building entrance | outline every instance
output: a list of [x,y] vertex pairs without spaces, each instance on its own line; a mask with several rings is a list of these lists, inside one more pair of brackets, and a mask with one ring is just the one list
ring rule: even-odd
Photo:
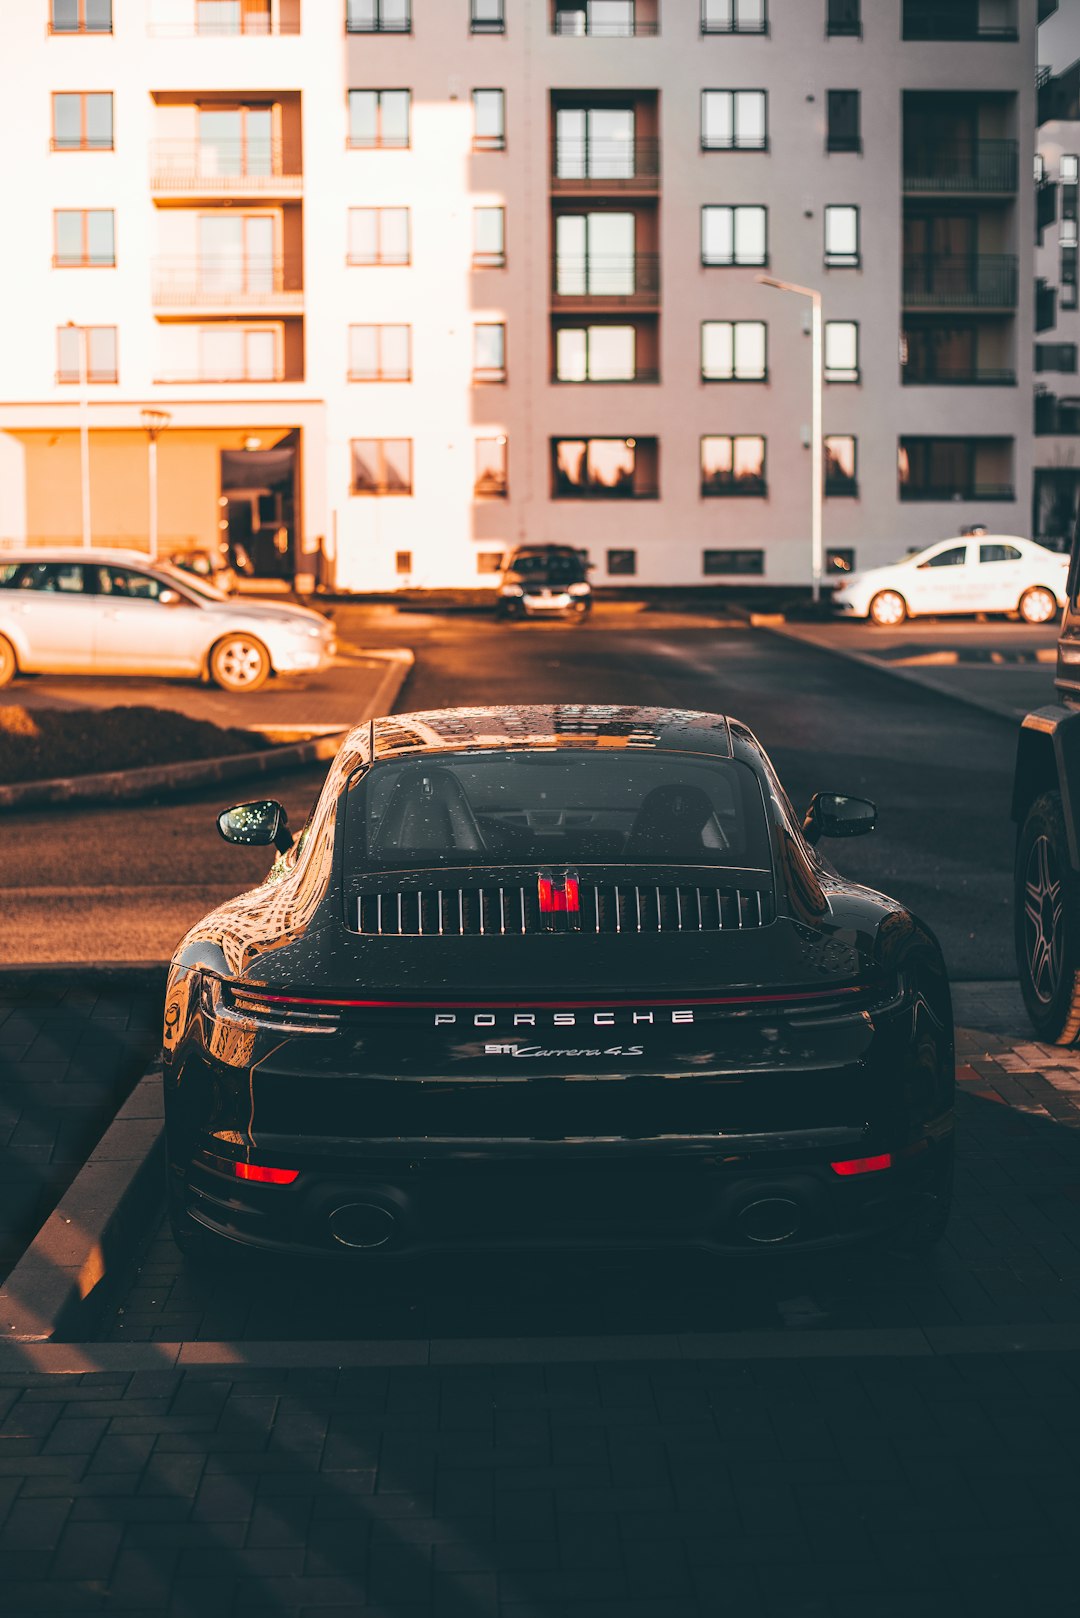
[[228,550],[229,563],[241,577],[291,579],[296,570],[297,535],[296,528],[296,480],[298,433],[293,431],[272,449],[257,448],[221,451],[222,536]]

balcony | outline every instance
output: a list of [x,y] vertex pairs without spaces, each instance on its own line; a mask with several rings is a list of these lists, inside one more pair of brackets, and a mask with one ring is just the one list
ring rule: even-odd
[[906,309],[966,310],[972,309],[1006,311],[1015,309],[1017,302],[1017,258],[1013,255],[989,254],[964,255],[904,255],[902,301]]
[[298,195],[302,192],[303,178],[297,162],[285,162],[281,141],[201,143],[193,140],[155,140],[151,145],[151,191],[158,196],[237,198]]
[[551,190],[558,193],[653,192],[659,190],[659,141],[655,138],[638,138],[631,141],[612,139],[585,139],[562,137],[552,143]]
[[1035,332],[1043,332],[1056,326],[1057,314],[1057,287],[1040,278],[1036,280],[1035,297]]
[[905,149],[903,188],[905,192],[921,194],[1015,194],[1018,187],[1018,141],[994,138],[993,140],[928,142],[912,144]]
[[902,37],[905,41],[983,41],[1014,42],[1019,39],[1016,0],[903,0]]
[[659,254],[635,254],[627,256],[591,255],[584,257],[556,256],[552,266],[552,303],[558,309],[613,307],[653,307],[659,303],[660,263]]
[[580,0],[576,3],[564,4],[557,1],[551,14],[550,32],[555,35],[576,37],[623,38],[657,36],[660,30],[655,0],[624,0],[616,5],[604,0],[598,5],[592,0]]
[[302,376],[287,375],[283,368],[276,368],[270,372],[254,370],[246,372],[240,371],[225,373],[200,370],[177,370],[167,367],[154,376],[155,385],[182,386],[265,385],[278,384],[288,381],[298,382],[303,380]]
[[1057,219],[1057,184],[1052,180],[1045,177],[1036,184],[1036,227],[1041,242],[1041,233]]
[[198,310],[204,312],[258,311],[288,313],[298,311],[303,305],[302,266],[300,256],[208,258],[197,256],[157,259],[152,266],[152,303],[158,312]]
[[970,365],[959,364],[950,366],[946,363],[915,365],[910,362],[901,368],[902,386],[1016,386],[1016,374],[1014,370],[1001,368],[989,368],[978,364]]
[[229,37],[295,36],[301,33],[300,0],[244,0],[243,5],[236,0],[180,0],[168,8],[170,16],[150,19],[146,25],[150,37],[164,38],[206,37],[220,40]]
[[929,484],[901,483],[899,487],[899,497],[902,502],[985,502],[1012,501],[1016,498],[1014,486],[1008,483],[973,483]]
[[640,384],[657,384],[661,378],[657,368],[636,368],[632,374],[624,376],[576,377],[560,376],[554,367],[550,373],[549,380],[552,385],[585,388],[597,388],[627,386],[634,386]]
[[1034,431],[1037,436],[1080,436],[1080,399],[1061,399],[1048,392],[1037,392],[1034,401]]

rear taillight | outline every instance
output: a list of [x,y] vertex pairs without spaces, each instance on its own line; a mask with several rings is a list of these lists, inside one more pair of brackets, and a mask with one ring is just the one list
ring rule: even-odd
[[868,1157],[832,1162],[831,1167],[836,1174],[843,1176],[853,1176],[882,1171],[891,1167],[893,1162],[892,1154],[886,1153]]
[[240,1162],[235,1162],[232,1167],[235,1177],[241,1180],[267,1184],[280,1185],[291,1184],[298,1178],[300,1170],[296,1169],[279,1168]]

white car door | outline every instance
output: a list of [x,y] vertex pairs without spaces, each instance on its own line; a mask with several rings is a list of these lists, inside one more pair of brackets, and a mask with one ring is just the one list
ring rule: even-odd
[[969,562],[969,547],[966,541],[941,546],[912,568],[909,575],[910,583],[907,596],[910,609],[917,613],[947,613],[967,610],[967,599],[972,589]]
[[[193,599],[179,588],[137,568],[100,564],[92,569],[98,598],[93,664],[99,673],[200,673],[206,649],[206,631],[203,612]],[[166,601],[158,599],[164,592]]]
[[1028,581],[1027,576],[1030,566],[1017,546],[1004,541],[992,540],[980,540],[978,547],[978,561],[969,569],[975,576],[971,604],[974,610],[1003,612],[1015,609]]
[[84,569],[81,563],[62,561],[26,562],[18,566],[3,590],[0,602],[0,623],[10,619],[11,636],[18,649],[21,666],[32,672],[86,672],[91,668],[96,603],[84,590]]

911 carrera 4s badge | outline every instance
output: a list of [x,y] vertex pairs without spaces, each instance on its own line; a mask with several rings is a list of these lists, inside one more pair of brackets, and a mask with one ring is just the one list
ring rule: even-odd
[[547,1048],[537,1045],[486,1044],[484,1048],[485,1055],[505,1056],[514,1059],[563,1058],[637,1057],[644,1054],[644,1047],[640,1045],[617,1045],[606,1048]]

